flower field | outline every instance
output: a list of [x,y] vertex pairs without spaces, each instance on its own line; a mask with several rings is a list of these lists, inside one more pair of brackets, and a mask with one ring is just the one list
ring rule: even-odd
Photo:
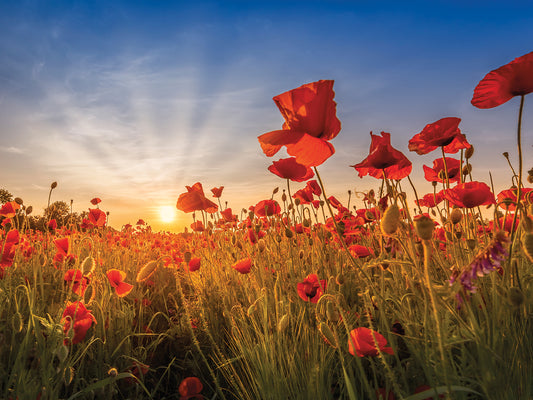
[[433,184],[433,193],[418,193],[409,178],[413,165],[407,156],[391,146],[391,133],[372,134],[368,155],[353,167],[360,177],[369,176],[376,180],[375,189],[358,195],[361,205],[351,203],[356,194],[350,191],[347,203],[329,195],[317,168],[336,152],[331,142],[340,132],[332,80],[313,82],[273,97],[285,121],[281,129],[259,135],[261,150],[270,158],[284,148],[291,157],[274,161],[268,170],[282,179],[270,196],[238,212],[222,205],[223,187],[214,187],[209,194],[198,181],[178,197],[176,208],[192,215],[190,229],[182,234],[155,232],[141,220],[118,231],[107,225],[105,201],[95,198],[83,219],[58,221],[49,218],[40,230],[30,225],[31,207],[18,197],[0,207],[0,398],[5,399],[335,399],[533,399],[533,189],[523,182],[533,183],[533,170],[524,174],[521,141],[524,97],[533,90],[533,53],[529,53],[487,74],[475,88],[472,104],[480,108],[495,108],[516,96],[520,98],[517,138],[519,153],[518,166],[510,165],[511,177],[506,190],[495,192],[493,183],[475,180],[470,162],[475,148],[460,131],[460,118],[447,117],[428,124],[407,143],[412,155],[436,152],[433,166],[423,166],[426,179]]

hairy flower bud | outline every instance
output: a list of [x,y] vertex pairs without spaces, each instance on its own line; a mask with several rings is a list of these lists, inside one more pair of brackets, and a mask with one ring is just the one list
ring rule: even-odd
[[400,212],[399,207],[395,204],[393,204],[388,207],[383,216],[381,220],[380,225],[381,230],[384,235],[389,236],[393,235],[397,230],[399,226],[400,220]]
[[465,153],[465,157],[467,160],[471,158],[473,156],[474,152],[474,146],[471,145],[470,147],[466,149]]
[[414,222],[417,235],[423,240],[429,240],[432,238],[432,234],[434,229],[434,223],[432,219],[424,215],[420,215],[416,217]]
[[461,222],[462,218],[463,218],[463,214],[460,208],[454,208],[450,215],[450,221],[455,225]]

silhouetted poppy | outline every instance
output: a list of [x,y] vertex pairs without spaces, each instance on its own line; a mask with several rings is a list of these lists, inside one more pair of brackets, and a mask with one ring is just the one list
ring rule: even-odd
[[495,107],[505,103],[515,96],[527,95],[529,93],[533,92],[533,52],[530,52],[493,71],[489,72],[478,84],[475,89],[471,102],[476,108],[486,109]]
[[430,208],[434,207],[440,203],[444,200],[444,192],[442,189],[441,191],[434,193],[429,193],[425,195],[420,199],[419,198],[418,205],[421,206],[430,207]]
[[461,149],[466,149],[470,147],[464,134],[462,134],[458,126],[461,120],[460,118],[452,117],[447,117],[426,125],[422,131],[414,136],[409,142],[408,147],[410,151],[414,151],[420,155],[426,154],[442,146],[445,153],[456,153]]
[[255,215],[262,217],[276,215],[280,214],[281,208],[276,200],[262,200],[253,207],[253,211]]
[[[79,301],[74,302],[69,302],[62,315],[61,322],[64,324],[63,329],[64,334],[68,335],[69,330],[73,329],[74,333],[71,344],[76,344],[83,341],[89,328],[90,328],[93,322],[96,323],[96,319],[91,313],[91,311],[86,309],[85,305]],[[64,344],[68,345],[69,340],[65,338]]]
[[53,230],[57,229],[57,221],[55,219],[51,219],[48,223],[47,226],[49,230]]
[[126,273],[117,269],[110,269],[106,274],[108,279],[111,286],[115,288],[115,292],[119,297],[123,297],[130,293],[134,286],[123,281],[126,277]]
[[310,187],[306,186],[306,187],[295,192],[293,196],[291,196],[295,199],[299,199],[301,204],[308,204],[312,202],[314,200],[313,193]]
[[101,199],[99,198],[94,198],[90,200],[91,204],[96,205],[100,203],[101,201]]
[[58,253],[63,254],[61,255],[67,256],[67,255],[69,251],[69,241],[68,237],[63,237],[65,238],[55,239],[53,242],[56,247]]
[[351,254],[356,258],[362,258],[367,257],[371,255],[374,255],[374,251],[371,249],[367,247],[362,245],[355,244],[353,245],[352,245],[348,248]]
[[460,207],[471,208],[483,205],[495,204],[494,196],[489,187],[484,183],[475,181],[459,184],[453,188],[446,190],[444,194],[445,198],[453,205]]
[[205,211],[209,213],[215,213],[219,207],[215,203],[205,197],[201,183],[197,182],[191,187],[186,185],[187,192],[180,195],[177,201],[176,207],[180,210],[186,212],[201,211]]
[[282,178],[287,179],[298,182],[302,182],[308,180],[314,176],[314,172],[308,167],[297,162],[295,158],[291,157],[292,158],[287,158],[274,161],[272,165],[268,167],[269,171]]
[[220,186],[220,187],[217,188],[217,187],[212,188],[211,191],[213,193],[213,197],[218,198],[220,198],[222,194],[222,192],[224,188],[224,186]]
[[230,208],[226,208],[226,209],[220,212],[226,223],[227,222],[233,222],[237,221],[238,217],[236,216],[238,215],[232,214],[232,209]]
[[202,221],[200,220],[193,222],[190,226],[193,231],[197,232],[201,232],[205,231],[205,227]]
[[233,265],[232,264],[232,268],[242,274],[246,274],[250,272],[252,264],[252,262],[250,258],[246,258],[241,260],[240,260]]
[[321,80],[316,82],[309,83],[279,95],[273,98],[285,120],[282,129],[266,133],[258,137],[260,144],[265,155],[272,156],[278,152],[282,146],[286,146],[288,154],[295,157],[298,163],[308,166],[316,166],[321,164],[335,152],[334,147],[328,142],[340,133],[341,125],[336,115],[336,104],[334,100],[333,80]]
[[403,153],[393,148],[390,141],[390,133],[385,132],[381,132],[381,136],[371,134],[371,144],[368,157],[360,163],[352,166],[358,171],[360,178],[368,174],[379,179],[385,178],[398,180],[404,178],[409,175],[412,169],[412,164]]
[[[444,162],[442,158],[439,158],[433,161],[433,168],[423,165],[425,179],[430,182],[444,182],[446,179],[446,174],[444,166]],[[460,181],[461,173],[462,173],[461,168],[460,161],[456,159],[452,158],[446,157],[446,164],[449,182],[451,183]]]
[[106,221],[106,213],[103,211],[99,209],[89,209],[88,220],[89,218],[90,223],[94,225],[94,226],[101,227],[105,225]]
[[312,303],[317,303],[320,298],[326,289],[326,280],[320,280],[316,274],[310,274],[301,282],[297,283],[297,293],[304,301],[308,301]]
[[178,389],[180,396],[180,400],[187,400],[196,398],[199,399],[203,399],[203,396],[200,395],[200,393],[203,389],[203,385],[199,379],[195,377],[186,377],[180,384]]
[[322,194],[322,191],[317,181],[315,180],[311,180],[306,183],[306,187],[310,188],[314,195],[319,196]]
[[377,332],[365,327],[359,327],[351,331],[348,340],[348,350],[352,355],[360,357],[369,356],[378,356],[379,354],[378,348],[382,352],[390,354],[394,354],[392,347],[387,347],[387,341],[384,336]]

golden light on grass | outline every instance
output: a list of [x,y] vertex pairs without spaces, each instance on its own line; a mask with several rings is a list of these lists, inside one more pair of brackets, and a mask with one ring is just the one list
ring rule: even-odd
[[159,208],[159,212],[160,220],[165,223],[169,223],[174,221],[176,217],[176,210],[174,207],[170,206],[162,206]]

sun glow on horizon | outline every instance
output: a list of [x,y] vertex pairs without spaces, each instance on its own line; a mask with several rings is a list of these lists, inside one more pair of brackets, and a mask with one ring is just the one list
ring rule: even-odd
[[169,223],[173,222],[176,218],[176,210],[174,207],[170,206],[162,206],[160,207],[159,208],[159,212],[160,220],[165,223]]

